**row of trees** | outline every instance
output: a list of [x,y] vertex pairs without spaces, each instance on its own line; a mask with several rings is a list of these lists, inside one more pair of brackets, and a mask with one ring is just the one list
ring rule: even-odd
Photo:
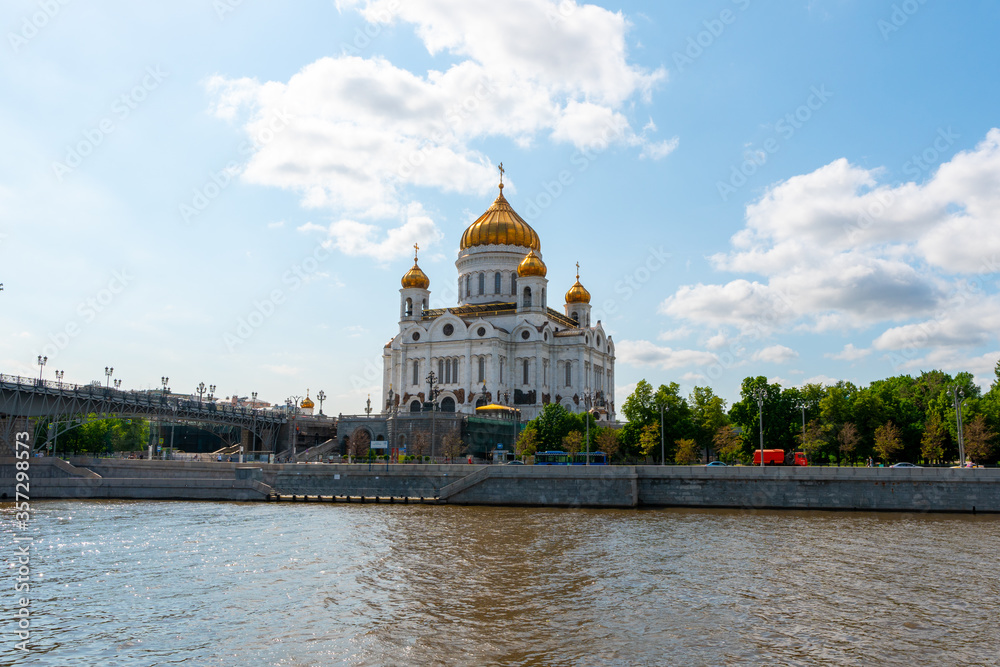
[[743,379],[739,400],[730,407],[708,387],[696,387],[687,398],[681,395],[678,383],[665,384],[656,389],[643,379],[622,405],[621,412],[627,422],[618,430],[597,426],[591,415],[570,413],[558,405],[548,405],[538,417],[527,424],[517,443],[519,455],[554,449],[573,452],[585,450],[586,419],[590,418],[590,449],[604,451],[620,460],[689,463],[714,456],[728,462],[750,462],[760,440],[761,423],[765,448],[805,451],[813,463],[853,464],[871,457],[886,464],[904,460],[929,464],[955,461],[959,454],[955,400],[957,393],[961,408],[966,457],[978,463],[996,463],[1000,425],[1000,362],[996,363],[995,381],[984,394],[968,372],[953,377],[939,370],[924,372],[916,377],[903,375],[875,381],[862,388],[844,380],[833,385],[808,384],[800,388],[784,388],[760,376]]
[[[55,438],[51,432],[51,421],[41,419],[36,425],[36,442],[41,442],[43,447],[57,446],[59,452],[71,452],[96,454],[129,451],[144,451],[149,444],[150,425],[147,420],[138,418],[125,419],[119,418],[100,419],[97,415],[90,415],[87,421],[78,420],[70,423],[70,429]],[[59,422],[60,429],[66,429],[66,422]]]

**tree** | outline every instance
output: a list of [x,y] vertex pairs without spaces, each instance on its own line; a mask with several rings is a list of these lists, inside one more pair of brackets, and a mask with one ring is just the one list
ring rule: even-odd
[[565,451],[571,455],[573,455],[581,451],[581,447],[583,442],[583,434],[579,431],[571,431],[563,437],[562,442],[563,451]]
[[695,439],[680,439],[675,442],[676,446],[675,463],[682,465],[688,465],[696,462],[699,458],[699,449]]
[[351,456],[359,457],[363,454],[367,454],[370,446],[371,437],[367,430],[358,427],[349,438],[347,450],[349,464],[351,461]]
[[713,437],[713,447],[718,457],[722,460],[731,463],[735,460],[741,448],[742,442],[740,436],[732,426],[723,426],[717,429]]
[[597,451],[602,451],[607,455],[609,462],[618,453],[620,446],[619,432],[613,428],[607,427],[600,427],[594,437],[597,448]]
[[538,431],[529,423],[521,432],[515,444],[516,453],[522,460],[526,457],[534,455],[537,450],[538,442]]
[[693,431],[692,435],[698,444],[699,448],[706,450],[712,448],[714,435],[720,428],[729,424],[729,419],[726,413],[726,401],[715,395],[711,388],[695,386],[688,400],[690,406]]
[[661,443],[659,428],[658,424],[653,423],[645,426],[641,432],[639,446],[640,451],[643,456],[650,456],[660,451]]
[[860,439],[857,428],[852,422],[846,422],[841,427],[837,435],[838,448],[840,453],[853,465],[855,455]]
[[429,446],[429,442],[427,436],[423,433],[418,432],[413,435],[409,446],[410,454],[414,456],[422,457],[427,453]]
[[528,423],[536,430],[538,442],[537,446],[543,450],[556,450],[561,447],[563,437],[570,432],[575,424],[575,418],[559,403],[550,403],[544,407],[541,413]]
[[449,433],[442,439],[442,447],[444,456],[448,457],[450,462],[454,462],[454,458],[462,454],[464,447],[464,443],[459,436],[453,433]]
[[965,451],[969,459],[977,463],[983,463],[992,457],[995,449],[995,442],[996,434],[988,426],[984,415],[979,414],[967,425],[963,424],[963,431]]
[[816,460],[819,454],[827,444],[826,436],[819,421],[814,419],[808,423],[805,433],[799,435],[800,445],[810,461]]
[[933,414],[930,421],[926,425],[921,441],[921,455],[924,461],[929,462],[941,461],[944,457],[944,447],[947,436],[947,432],[938,414]]
[[902,448],[902,442],[900,436],[900,430],[891,420],[876,429],[874,437],[874,447],[880,458],[883,462],[887,463],[892,460]]

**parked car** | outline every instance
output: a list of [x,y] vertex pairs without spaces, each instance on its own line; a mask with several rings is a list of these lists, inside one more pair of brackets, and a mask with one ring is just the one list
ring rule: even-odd
[[919,468],[923,467],[911,463],[905,462],[899,462],[889,467],[894,468]]
[[716,460],[716,461],[709,462],[709,463],[704,466],[706,467],[710,467],[725,466],[729,465],[724,462]]
[[509,461],[504,465],[524,465],[523,461],[517,460],[511,460],[513,461]]

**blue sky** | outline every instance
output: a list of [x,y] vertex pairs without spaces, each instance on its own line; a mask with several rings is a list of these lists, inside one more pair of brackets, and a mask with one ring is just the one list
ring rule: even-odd
[[3,372],[37,376],[40,353],[75,383],[102,380],[109,365],[128,388],[156,387],[165,375],[176,392],[214,383],[220,396],[257,392],[268,401],[325,390],[325,412],[359,412],[368,393],[380,394],[381,347],[397,332],[399,282],[418,242],[436,306],[454,305],[455,258],[461,233],[495,198],[498,162],[505,165],[508,200],[539,232],[553,295],[573,284],[576,261],[598,316],[617,343],[617,402],[640,380],[709,386],[731,401],[746,375],[764,375],[787,386],[844,379],[859,383],[920,370],[970,371],[986,385],[1000,356],[997,269],[1000,264],[1000,90],[997,85],[999,2],[815,0],[775,4],[755,0],[584,5],[566,1],[341,0],[281,6],[249,0],[183,1],[164,6],[47,1],[7,3],[0,53],[0,366]]

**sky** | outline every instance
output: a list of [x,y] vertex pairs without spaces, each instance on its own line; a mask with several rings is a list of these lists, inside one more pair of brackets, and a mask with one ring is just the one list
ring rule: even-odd
[[367,395],[381,396],[381,348],[398,330],[400,277],[412,266],[414,243],[431,282],[432,307],[455,306],[456,258],[461,234],[493,201],[502,161],[507,201],[539,232],[552,295],[573,285],[576,262],[598,318],[616,342],[616,398],[619,406],[639,381],[709,387],[732,402],[744,377],[762,375],[787,387],[846,380],[861,385],[892,375],[968,371],[987,388],[1000,355],[1000,130],[998,82],[1000,2],[919,0],[731,0],[582,4],[565,0],[346,0],[287,3],[229,0],[146,3],[11,0],[0,21],[0,373],[104,383],[108,366],[126,389],[156,388],[165,376],[174,392],[193,392],[202,381],[222,397],[252,393],[272,403],[324,390],[326,414],[362,412]]

